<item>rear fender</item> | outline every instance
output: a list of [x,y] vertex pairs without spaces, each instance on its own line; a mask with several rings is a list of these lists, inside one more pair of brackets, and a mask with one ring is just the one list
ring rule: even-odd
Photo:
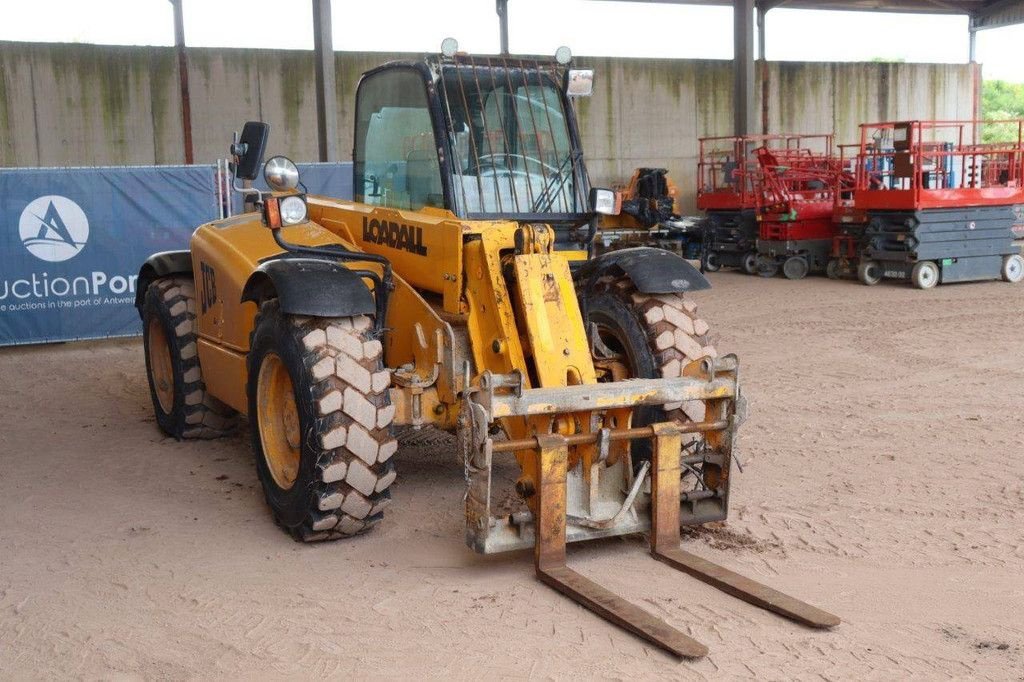
[[369,288],[358,274],[338,263],[310,258],[281,258],[265,262],[250,275],[242,291],[241,302],[252,301],[258,305],[265,299],[277,297],[282,311],[287,314],[323,317],[347,317],[366,314],[373,316],[376,312],[375,300]]
[[711,284],[698,269],[678,255],[664,250],[650,247],[637,247],[609,252],[587,261],[574,272],[574,278],[578,286],[588,287],[588,284],[607,274],[629,277],[640,293],[651,294],[668,294],[702,290],[711,288]]

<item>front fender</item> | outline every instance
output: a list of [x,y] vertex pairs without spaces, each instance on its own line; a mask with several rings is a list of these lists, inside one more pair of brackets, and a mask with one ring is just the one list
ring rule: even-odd
[[193,275],[193,269],[190,251],[186,250],[155,253],[147,259],[140,269],[136,285],[135,306],[141,315],[147,287],[155,280],[169,275],[182,274]]
[[267,261],[251,274],[242,291],[241,302],[252,301],[258,304],[266,298],[278,297],[282,313],[323,317],[345,317],[376,313],[374,297],[364,281],[353,271],[335,262],[310,258],[283,258]]
[[711,284],[698,269],[681,257],[668,251],[651,247],[637,247],[609,252],[587,261],[574,272],[575,282],[584,284],[606,274],[625,275],[632,281],[640,293],[651,294],[668,294],[702,290],[711,288]]

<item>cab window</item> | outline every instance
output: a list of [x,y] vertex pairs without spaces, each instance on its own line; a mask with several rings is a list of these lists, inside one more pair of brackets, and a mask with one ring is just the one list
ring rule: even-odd
[[364,81],[359,90],[356,117],[354,192],[356,201],[372,205],[415,210],[428,206],[443,207],[444,203],[439,163],[425,85],[420,74],[413,69],[394,69],[377,73]]

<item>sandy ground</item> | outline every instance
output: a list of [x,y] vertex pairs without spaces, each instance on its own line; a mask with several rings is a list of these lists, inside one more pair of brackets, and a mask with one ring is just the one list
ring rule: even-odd
[[0,350],[0,446],[0,677],[151,678],[331,677],[336,678],[615,678],[904,679],[965,678],[1024,679],[1024,288],[992,283],[940,287],[927,293],[888,283],[874,288],[820,279],[792,282],[718,273],[699,301],[724,350],[739,353],[751,411],[740,442],[746,472],[735,477],[729,525],[688,537],[687,547],[836,612],[845,622],[831,633],[808,630],[744,604],[646,557],[642,538],[616,539],[571,549],[571,565],[707,643],[712,653],[699,662],[679,662],[600,619],[534,580],[529,554],[481,558],[462,543],[462,475],[448,444],[400,451],[395,501],[382,527],[354,541],[321,546],[296,545],[271,523],[257,484],[246,436],[184,444],[162,437],[153,422],[138,341]]

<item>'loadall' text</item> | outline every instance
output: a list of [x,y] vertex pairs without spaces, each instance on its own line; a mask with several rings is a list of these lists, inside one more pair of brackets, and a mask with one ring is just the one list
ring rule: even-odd
[[363,240],[369,242],[407,251],[411,253],[423,256],[427,255],[427,249],[423,244],[423,234],[422,227],[368,218],[363,217]]

